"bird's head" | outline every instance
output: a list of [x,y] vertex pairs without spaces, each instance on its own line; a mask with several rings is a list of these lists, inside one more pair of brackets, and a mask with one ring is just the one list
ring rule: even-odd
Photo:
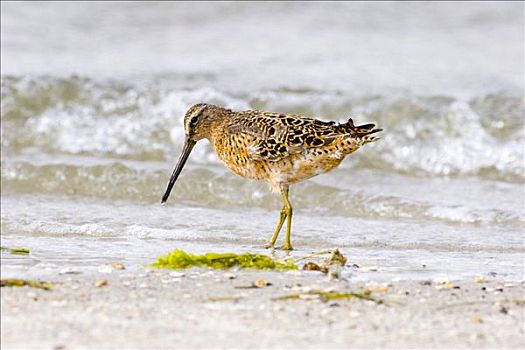
[[162,198],[161,204],[164,204],[167,200],[174,184],[181,172],[193,148],[198,141],[204,138],[209,138],[210,134],[211,124],[213,117],[217,114],[216,111],[222,108],[207,104],[202,103],[194,105],[188,109],[184,118],[185,138],[183,149],[176,166],[169,181],[166,191]]
[[184,118],[184,125],[185,131],[186,141],[192,141],[196,142],[203,138],[207,138],[209,135],[211,121],[218,107],[208,104],[203,103],[194,105],[188,109]]

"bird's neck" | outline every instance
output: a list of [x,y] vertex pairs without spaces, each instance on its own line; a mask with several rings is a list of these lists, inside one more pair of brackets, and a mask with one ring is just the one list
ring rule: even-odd
[[212,142],[217,135],[216,134],[222,131],[227,120],[229,116],[228,111],[222,108],[218,108],[214,113],[209,115],[202,123],[201,133],[202,137],[207,139]]

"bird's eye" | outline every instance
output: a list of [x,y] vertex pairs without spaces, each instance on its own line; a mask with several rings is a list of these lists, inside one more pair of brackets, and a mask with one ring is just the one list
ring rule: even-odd
[[190,121],[190,125],[195,125],[197,123],[198,119],[198,118],[199,117],[195,116],[191,118]]

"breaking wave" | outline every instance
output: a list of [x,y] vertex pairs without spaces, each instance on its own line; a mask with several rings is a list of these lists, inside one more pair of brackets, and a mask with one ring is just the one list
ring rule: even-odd
[[[299,113],[327,120],[346,120],[350,115],[358,122],[374,122],[384,129],[382,140],[358,152],[343,163],[342,167],[379,169],[383,171],[421,176],[472,176],[519,183],[525,179],[524,150],[524,96],[497,94],[482,96],[467,101],[445,96],[355,96],[337,91],[292,90],[288,89],[265,90],[244,94],[234,94],[212,88],[176,88],[162,80],[128,82],[118,81],[98,81],[74,76],[66,79],[38,76],[2,77],[1,97],[2,147],[3,167],[8,166],[9,157],[40,152],[45,154],[76,155],[140,161],[172,161],[178,154],[183,133],[182,118],[186,109],[194,103],[203,102],[213,103],[235,109],[255,108],[274,111]],[[217,161],[209,145],[200,147],[190,160],[195,163],[214,165]]]

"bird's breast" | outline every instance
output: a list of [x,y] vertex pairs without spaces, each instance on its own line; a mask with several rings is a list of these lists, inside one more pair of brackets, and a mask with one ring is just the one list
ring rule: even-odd
[[248,135],[243,139],[225,136],[211,140],[218,157],[229,170],[240,176],[252,179],[261,179],[263,169],[251,159],[251,154],[249,150],[250,146],[253,142]]

